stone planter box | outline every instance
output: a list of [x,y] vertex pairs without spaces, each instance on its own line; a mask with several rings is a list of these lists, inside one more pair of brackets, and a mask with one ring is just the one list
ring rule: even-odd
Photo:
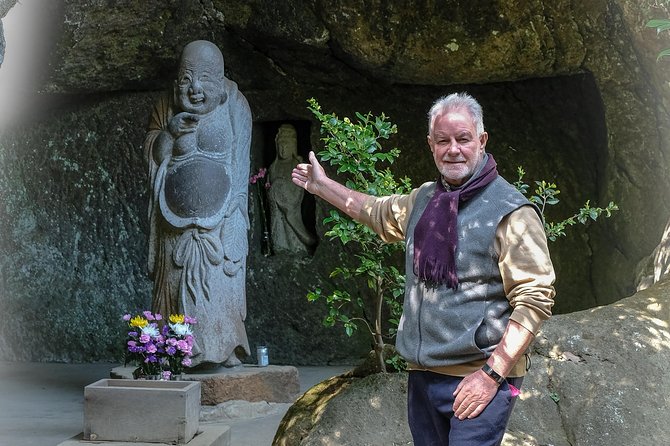
[[85,387],[84,392],[84,439],[92,441],[110,441],[143,442],[182,444],[189,442],[196,434],[199,424],[200,400],[200,383],[181,381],[158,381],[115,379],[102,379]]

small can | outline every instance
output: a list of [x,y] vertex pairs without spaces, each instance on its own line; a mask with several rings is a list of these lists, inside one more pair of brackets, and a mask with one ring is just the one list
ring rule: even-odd
[[257,347],[257,362],[258,366],[262,367],[269,366],[268,348],[262,345]]

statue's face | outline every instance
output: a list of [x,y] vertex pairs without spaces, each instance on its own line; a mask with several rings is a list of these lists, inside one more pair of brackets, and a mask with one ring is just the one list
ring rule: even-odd
[[188,112],[198,114],[206,114],[216,109],[216,107],[222,103],[224,98],[223,77],[223,67],[214,61],[199,56],[199,54],[195,54],[194,57],[183,57],[176,86],[177,90],[177,101],[182,110]]
[[292,155],[297,154],[297,138],[296,134],[294,130],[280,129],[277,135],[276,139],[276,143],[279,157],[285,159],[290,158]]

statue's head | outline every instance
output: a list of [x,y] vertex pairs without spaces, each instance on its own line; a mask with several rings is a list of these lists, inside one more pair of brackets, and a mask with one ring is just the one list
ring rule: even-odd
[[279,128],[275,139],[278,157],[282,159],[288,159],[297,154],[297,133],[295,127],[290,124],[282,124]]
[[224,61],[222,53],[217,46],[208,41],[199,40],[187,44],[182,53],[180,63],[178,77],[175,84],[175,99],[178,106],[184,111],[197,114],[205,114],[211,112],[227,98],[224,88]]

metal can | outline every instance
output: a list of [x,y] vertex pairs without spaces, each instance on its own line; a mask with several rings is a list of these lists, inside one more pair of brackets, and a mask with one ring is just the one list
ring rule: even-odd
[[268,366],[269,364],[268,348],[265,346],[258,346],[257,349],[257,362],[258,366],[263,367]]

